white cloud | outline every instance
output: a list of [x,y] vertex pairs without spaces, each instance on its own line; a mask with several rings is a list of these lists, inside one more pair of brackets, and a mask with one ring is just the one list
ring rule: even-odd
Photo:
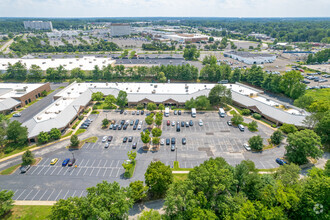
[[156,16],[169,17],[173,16],[180,17],[325,17],[330,15],[330,1],[326,0],[316,0],[312,1],[308,0],[0,0],[0,16],[3,17],[129,17],[133,16],[146,17]]

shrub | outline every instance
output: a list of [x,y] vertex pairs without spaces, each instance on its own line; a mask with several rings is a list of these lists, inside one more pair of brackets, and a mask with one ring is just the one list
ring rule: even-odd
[[260,135],[256,135],[258,136],[254,136],[250,138],[248,142],[250,147],[252,148],[250,149],[258,150],[262,150],[263,146],[263,140]]
[[258,125],[256,121],[253,121],[248,124],[248,129],[251,131],[258,131]]
[[282,132],[279,130],[275,131],[274,132],[271,136],[270,139],[271,139],[271,143],[276,144],[274,145],[279,145],[283,139],[284,138]]
[[71,142],[71,146],[73,147],[77,147],[78,146],[80,142],[77,136],[78,135],[72,135],[70,140]]
[[33,161],[34,157],[31,151],[27,150],[22,156],[22,164],[25,165],[29,165],[33,163]]
[[241,111],[242,115],[250,115],[251,113],[252,112],[248,109],[244,109],[242,110]]
[[79,115],[78,118],[79,120],[83,120],[84,116],[83,115]]
[[260,114],[256,113],[254,113],[253,116],[255,119],[260,120],[262,116]]
[[140,110],[144,109],[144,105],[142,104],[138,104],[137,107],[138,110]]
[[286,134],[293,133],[294,133],[298,130],[297,129],[293,124],[288,124],[284,123],[280,128],[280,130]]

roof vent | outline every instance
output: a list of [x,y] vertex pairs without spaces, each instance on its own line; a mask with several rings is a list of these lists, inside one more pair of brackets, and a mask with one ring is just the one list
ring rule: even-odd
[[58,106],[61,104],[59,103],[54,104],[57,106]]
[[43,118],[39,116],[38,118],[37,116],[37,120],[41,120]]

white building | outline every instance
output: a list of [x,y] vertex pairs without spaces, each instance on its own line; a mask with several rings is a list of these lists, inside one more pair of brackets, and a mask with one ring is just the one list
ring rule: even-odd
[[276,55],[272,54],[261,54],[257,53],[241,52],[231,51],[229,52],[225,52],[224,55],[225,57],[229,57],[236,60],[243,62],[247,64],[258,64],[271,63],[275,61],[276,59]]
[[131,28],[130,24],[124,23],[112,23],[110,26],[110,32],[111,36],[123,36],[130,35],[131,33]]
[[51,30],[53,29],[52,22],[50,21],[24,21],[24,27],[25,29],[40,30]]

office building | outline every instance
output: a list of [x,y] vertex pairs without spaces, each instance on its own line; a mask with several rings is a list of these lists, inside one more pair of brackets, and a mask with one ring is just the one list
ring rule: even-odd
[[52,22],[50,21],[24,21],[24,27],[25,29],[36,30],[51,30],[53,29]]
[[130,24],[124,23],[112,23],[110,26],[110,35],[113,36],[126,36],[131,34],[131,28]]

